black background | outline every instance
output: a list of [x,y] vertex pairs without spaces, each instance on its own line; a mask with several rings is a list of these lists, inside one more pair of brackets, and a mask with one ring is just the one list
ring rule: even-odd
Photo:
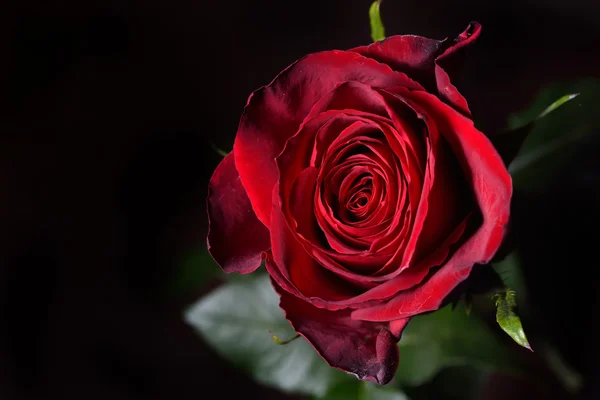
[[[0,357],[0,399],[110,399],[285,398],[274,391],[260,387],[222,361],[181,321],[181,308],[194,299],[164,295],[164,289],[183,253],[204,243],[206,227],[204,204],[207,182],[220,157],[208,146],[208,140],[229,151],[247,96],[297,58],[314,51],[352,47],[370,42],[367,12],[370,1],[347,0],[273,1],[126,1],[108,0],[100,2],[24,0],[3,5],[0,11]],[[385,1],[382,9],[388,35],[410,33],[442,39],[460,33],[472,19],[483,23],[482,37],[471,50],[464,76],[458,83],[483,131],[502,127],[508,113],[526,106],[542,83],[600,75],[600,3],[592,0],[450,1]],[[515,199],[515,225],[529,260],[527,278],[545,324],[566,356],[596,384],[598,375],[595,319],[599,302],[597,243],[600,176],[597,147],[588,149],[571,168],[557,178],[553,192]],[[540,388],[497,380],[487,398],[540,398]],[[596,388],[589,386],[583,394],[594,398]],[[561,393],[544,391],[544,396],[562,397]]]

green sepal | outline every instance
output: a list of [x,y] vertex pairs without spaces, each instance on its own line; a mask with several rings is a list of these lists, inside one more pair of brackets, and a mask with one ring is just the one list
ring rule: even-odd
[[375,0],[371,5],[369,11],[369,15],[371,31],[371,37],[374,42],[380,41],[385,39],[385,31],[383,23],[381,18],[380,11],[380,7],[382,0]]

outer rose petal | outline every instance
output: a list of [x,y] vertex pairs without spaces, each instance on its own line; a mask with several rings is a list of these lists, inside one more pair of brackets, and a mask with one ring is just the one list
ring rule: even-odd
[[[280,207],[273,207],[271,225],[272,260],[267,258],[267,269],[270,275],[282,286],[288,291],[292,291],[301,297],[305,297],[319,304],[324,303],[323,307],[329,307],[328,302],[321,299],[334,300],[346,300],[355,296],[356,289],[347,282],[321,266],[305,249],[291,230],[282,212]],[[279,185],[276,185],[273,196],[275,205],[278,201],[279,196]],[[311,171],[307,170],[302,174],[305,178],[309,178]],[[277,275],[273,270],[277,269],[282,276]],[[336,308],[342,308],[335,305],[330,306]]]
[[470,116],[471,114],[466,100],[459,92],[456,88],[450,81],[451,79],[449,75],[448,70],[452,69],[452,63],[456,64],[456,59],[458,58],[458,54],[464,52],[461,50],[476,40],[480,33],[481,29],[481,24],[474,22],[468,26],[464,32],[454,39],[454,44],[450,47],[440,56],[436,60],[435,73],[437,86],[440,97],[455,108],[464,114]]
[[244,186],[259,220],[268,227],[270,223],[271,203],[271,194],[278,177],[277,167],[274,160],[281,152],[287,139],[294,135],[304,119],[318,100],[342,82],[357,81],[378,87],[401,86],[415,87],[415,83],[406,77],[403,73],[392,71],[390,67],[352,52],[334,50],[308,55],[291,65],[279,74],[269,85],[254,92],[250,97],[240,121],[234,145],[235,162]]
[[476,231],[454,254],[447,263],[443,266],[425,282],[418,287],[402,292],[385,304],[353,311],[352,317],[363,320],[374,321],[386,321],[408,317],[437,309],[448,294],[461,282],[467,278],[474,264],[488,262],[493,256],[500,245],[509,216],[512,188],[510,176],[499,155],[486,137],[473,126],[473,122],[459,114],[434,96],[424,92],[413,92],[409,96],[424,109],[428,117],[435,121],[460,161],[470,180],[474,194],[483,218],[483,223]]
[[245,190],[240,181],[234,162],[234,157],[231,152],[223,159],[214,172],[209,183],[209,194],[207,200],[207,207],[209,219],[208,248],[211,255],[226,273],[235,272],[244,274],[251,273],[259,267],[262,260],[261,253],[269,249],[270,245],[269,230],[256,218]]
[[385,323],[377,323],[353,320],[350,316],[350,310],[331,311],[317,308],[285,291],[272,279],[273,286],[281,297],[280,306],[284,311],[288,320],[296,331],[306,339],[329,365],[347,372],[354,374],[360,379],[376,382],[380,384],[387,384],[393,377],[397,368],[399,357],[397,343],[401,333],[408,320],[393,321],[392,325]]
[[431,87],[434,79],[433,72],[435,58],[443,52],[443,41],[436,40],[414,35],[395,35],[369,45],[355,48],[350,50],[382,63],[390,66],[394,70],[403,72],[427,87]]
[[413,35],[400,35],[389,37],[382,41],[366,46],[359,47],[351,50],[390,66],[395,70],[406,73],[430,90],[437,90],[441,98],[456,109],[466,115],[470,115],[466,100],[450,82],[450,77],[446,69],[452,70],[455,62],[463,48],[474,41],[479,35],[481,27],[479,23],[473,22],[456,38],[452,41],[445,39],[441,41]]
[[[420,108],[414,108],[414,112],[421,116],[428,128],[432,150],[432,154],[429,158],[428,167],[433,166],[431,173],[431,190],[426,194],[427,204],[426,212],[422,230],[414,233],[418,234],[417,240],[416,259],[420,260],[424,257],[429,257],[433,251],[465,218],[471,212],[476,208],[473,199],[473,194],[457,159],[446,139],[440,136],[439,130],[434,119],[425,117],[426,112]],[[410,96],[410,92],[403,88],[391,88],[379,90],[386,95],[386,101],[393,110],[395,102],[403,102],[403,95]],[[447,243],[451,246],[455,243]]]

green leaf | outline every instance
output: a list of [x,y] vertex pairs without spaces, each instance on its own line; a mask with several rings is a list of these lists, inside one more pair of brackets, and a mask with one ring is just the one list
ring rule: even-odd
[[[269,331],[284,339],[293,338],[295,333],[278,306],[279,299],[270,284],[268,276],[244,276],[229,282],[199,301],[186,312],[186,319],[221,355],[253,376],[257,381],[284,391],[306,394],[331,399],[341,396],[346,399],[368,399],[389,396],[393,399],[400,398],[401,393],[375,390],[375,386],[355,386],[364,384],[352,377],[328,366],[302,337],[283,345],[278,345],[271,339]],[[475,315],[467,316],[461,305],[453,312],[449,306],[436,312],[414,317],[405,330],[400,341],[400,362],[395,381],[403,385],[418,385],[429,380],[443,370],[449,367],[466,365],[508,371],[515,371],[512,357],[502,349],[502,345],[490,329]],[[380,396],[376,397],[354,397],[338,394],[346,390],[354,390],[362,396]],[[349,385],[345,390],[341,383]],[[353,384],[355,389],[349,389]]]
[[370,382],[354,380],[354,381],[345,382],[332,388],[324,397],[315,397],[314,400],[398,400],[408,400],[407,396],[397,388],[390,386],[380,386]]
[[206,248],[199,248],[187,253],[179,263],[173,278],[169,283],[168,292],[174,295],[187,295],[200,288],[212,279],[225,276],[223,272],[210,255]]
[[546,117],[547,115],[561,106],[567,102],[573,99],[579,95],[579,93],[573,93],[575,94],[570,94],[563,96],[546,108],[538,117],[538,119]]
[[384,40],[385,38],[385,31],[383,23],[381,18],[380,11],[380,7],[382,0],[375,0],[371,5],[369,11],[369,15],[371,31],[371,37],[374,42]]
[[278,345],[271,339],[270,330],[283,338],[293,337],[295,333],[279,308],[279,298],[272,287],[268,276],[258,274],[230,281],[200,300],[187,311],[185,317],[187,322],[195,328],[207,342],[211,345],[224,357],[253,376],[258,382],[284,391],[311,395],[322,396],[332,387],[344,380],[356,379],[327,365],[303,337],[284,345]]
[[554,84],[543,89],[528,110],[511,116],[509,120],[509,128],[518,128],[535,121],[532,129],[516,157],[509,166],[515,188],[524,191],[535,191],[552,182],[553,176],[561,167],[575,156],[579,146],[585,146],[588,140],[594,140],[594,134],[600,133],[600,115],[597,111],[597,106],[600,102],[600,79],[587,79],[576,83],[566,84]]
[[502,344],[490,329],[479,319],[474,315],[468,316],[461,305],[454,310],[449,305],[440,310],[429,314],[414,317],[407,326],[400,341],[400,361],[396,379],[400,384],[411,385],[419,385],[433,378],[438,372],[447,367],[468,365],[491,369],[498,369],[506,371],[516,371],[515,366],[511,357],[503,348]]
[[496,315],[496,319],[501,328],[517,343],[523,347],[532,350],[524,331],[521,321],[515,310],[517,305],[516,300],[516,292],[511,289],[507,289],[505,292],[496,294],[494,297],[497,310]]

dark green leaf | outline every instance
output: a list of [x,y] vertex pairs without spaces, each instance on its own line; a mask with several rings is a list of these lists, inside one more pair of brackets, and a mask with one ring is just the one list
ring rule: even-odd
[[270,284],[268,276],[259,274],[230,281],[199,301],[186,312],[186,321],[197,329],[201,336],[223,356],[252,375],[258,382],[286,391],[318,396],[322,396],[332,387],[344,380],[355,380],[354,378],[330,367],[326,364],[303,337],[285,345],[278,345],[271,338],[270,330],[281,338],[293,337],[295,333],[285,319],[279,305],[279,298]]
[[419,385],[429,380],[446,367],[468,365],[494,369],[513,370],[512,358],[503,350],[502,345],[490,329],[474,315],[468,316],[463,307],[459,306],[453,311],[450,305],[438,311],[413,318],[403,333],[400,343],[400,360],[398,372],[395,377],[399,383],[410,385]]
[[[245,276],[237,280],[233,280],[201,300],[186,313],[186,320],[197,329],[203,337],[225,357],[254,376],[260,382],[287,391],[322,396],[326,394],[331,398],[344,388],[337,386],[342,382],[359,385],[354,378],[330,367],[323,361],[304,339],[300,338],[285,345],[279,345],[273,342],[268,331],[272,331],[279,337],[285,339],[293,337],[294,333],[278,306],[278,299],[266,276]],[[400,341],[400,362],[396,381],[401,384],[418,385],[430,379],[446,367],[468,365],[493,369],[512,370],[512,361],[492,332],[475,315],[467,316],[463,307],[459,306],[455,312],[449,306],[434,313],[415,317],[409,324]],[[373,388],[367,385],[359,393],[371,393]],[[373,395],[400,395],[375,391]]]
[[531,347],[526,336],[520,319],[516,312],[516,292],[511,289],[507,289],[507,290],[494,296],[497,310],[496,315],[496,319],[501,328],[517,343],[523,347],[531,350]]
[[206,248],[196,249],[185,255],[179,264],[174,276],[169,286],[169,292],[175,295],[187,295],[200,288],[212,279],[225,275],[220,268],[215,262],[208,252]]
[[377,0],[372,3],[369,10],[369,14],[371,31],[371,37],[374,42],[384,40],[385,38],[385,31],[383,23],[381,18],[380,11],[381,0]]
[[400,391],[399,389],[392,386],[380,386],[373,383],[362,381],[354,380],[352,381],[344,382],[334,387],[323,397],[315,397],[314,400],[398,400],[408,400],[405,394]]
[[596,109],[600,101],[600,79],[588,79],[574,84],[555,84],[542,90],[530,108],[526,111],[512,116],[509,120],[509,128],[516,128],[526,125],[533,121],[532,129],[522,146],[520,151],[509,167],[515,187],[524,191],[537,190],[552,181],[554,173],[573,157],[580,146],[585,146],[588,140],[592,140],[600,132],[600,114]]
[[546,117],[547,115],[561,106],[567,102],[575,98],[580,94],[578,93],[572,93],[574,94],[570,94],[563,96],[557,100],[545,109],[538,117],[538,119]]

